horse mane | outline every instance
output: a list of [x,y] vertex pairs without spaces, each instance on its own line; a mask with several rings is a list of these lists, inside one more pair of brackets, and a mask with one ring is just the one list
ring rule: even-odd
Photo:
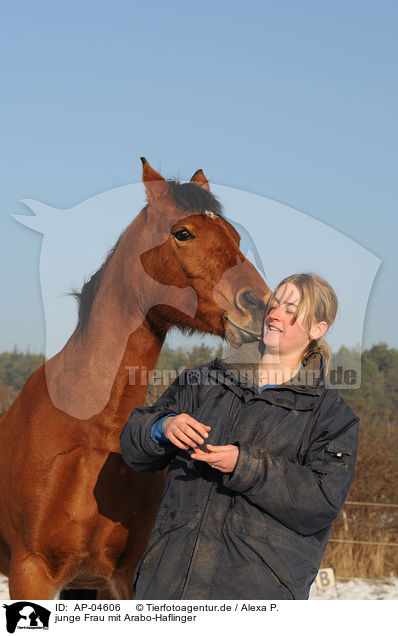
[[90,315],[94,299],[107,266],[126,230],[124,230],[113,247],[112,247],[100,268],[93,274],[89,280],[84,283],[80,292],[74,288],[70,293],[71,296],[75,297],[78,302],[78,320],[76,330],[77,336],[83,333],[87,325]]
[[222,205],[215,195],[194,183],[181,183],[174,180],[168,180],[167,182],[176,205],[188,211],[190,210],[204,214],[206,210],[211,211],[220,216],[223,216],[222,209]]
[[[222,205],[219,201],[213,194],[194,183],[181,183],[175,180],[167,180],[172,195],[176,206],[188,211],[204,214],[206,210],[211,211],[222,217]],[[88,323],[93,303],[95,297],[105,271],[126,229],[121,235],[114,246],[110,250],[105,260],[98,270],[93,274],[89,280],[84,283],[80,292],[74,288],[70,293],[78,302],[78,320],[75,333],[80,336],[84,331]]]

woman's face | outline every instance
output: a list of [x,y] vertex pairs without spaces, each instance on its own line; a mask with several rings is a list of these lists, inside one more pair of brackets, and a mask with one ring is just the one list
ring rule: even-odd
[[[265,318],[263,341],[266,346],[268,352],[283,355],[292,355],[297,353],[298,357],[303,352],[312,339],[320,337],[327,329],[319,329],[316,325],[312,325],[310,331],[304,322],[306,317],[303,311],[297,317],[295,323],[293,320],[296,314],[301,298],[301,294],[298,288],[294,284],[289,282],[281,286],[278,290]],[[318,323],[321,325],[327,323]]]

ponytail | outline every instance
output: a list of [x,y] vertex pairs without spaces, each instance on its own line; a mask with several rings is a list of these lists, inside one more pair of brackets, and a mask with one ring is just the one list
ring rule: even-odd
[[322,338],[318,339],[315,339],[310,342],[306,348],[303,353],[301,362],[304,363],[315,353],[319,353],[323,358],[325,362],[325,368],[327,373],[329,365],[331,354],[330,348],[327,342]]

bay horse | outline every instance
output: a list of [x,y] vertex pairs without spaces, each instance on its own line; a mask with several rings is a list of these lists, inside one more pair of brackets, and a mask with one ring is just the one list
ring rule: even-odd
[[235,348],[259,335],[270,290],[256,270],[239,249],[239,234],[223,216],[220,203],[211,193],[207,179],[199,169],[188,184],[166,180],[142,158],[147,204],[122,234],[101,267],[78,293],[79,311],[77,327],[61,351],[33,373],[12,405],[0,419],[0,569],[9,579],[10,598],[15,599],[52,599],[65,587],[98,589],[98,598],[131,599],[134,569],[148,541],[163,491],[164,472],[148,475],[135,473],[122,461],[118,436],[133,408],[144,404],[150,375],[146,374],[144,381],[131,383],[130,368],[154,369],[168,330],[174,325],[187,333],[204,332],[227,338]]

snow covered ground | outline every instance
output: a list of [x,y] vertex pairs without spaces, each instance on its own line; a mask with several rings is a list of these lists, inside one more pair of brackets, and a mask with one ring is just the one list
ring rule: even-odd
[[[356,579],[345,582],[338,581],[335,587],[328,588],[320,590],[316,588],[315,584],[311,587],[310,600],[398,600],[398,578],[392,577],[383,582]],[[0,599],[5,600],[9,599],[7,579],[0,576]]]
[[347,581],[337,581],[335,587],[322,589],[318,589],[315,584],[311,587],[310,596],[310,600],[398,600],[398,578],[391,577],[383,582],[361,579],[355,579]]

